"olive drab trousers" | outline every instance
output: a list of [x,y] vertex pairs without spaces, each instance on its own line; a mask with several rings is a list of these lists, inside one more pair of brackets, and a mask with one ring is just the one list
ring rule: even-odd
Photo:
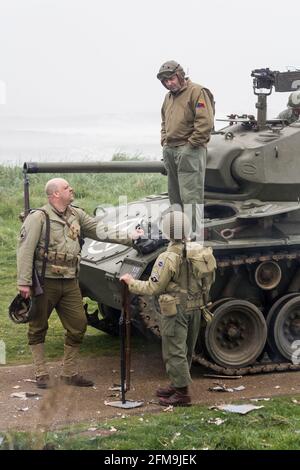
[[190,373],[190,369],[192,361],[192,357],[199,333],[201,320],[201,312],[199,308],[188,312],[184,312],[183,308],[177,304],[177,314],[170,316],[161,314],[160,319],[160,324],[162,340],[162,354],[166,369],[167,374],[173,386],[177,388],[182,388],[188,386],[192,381]]
[[204,186],[207,152],[206,147],[201,146],[197,147],[193,147],[188,143],[181,146],[173,147],[165,145],[163,148],[163,159],[168,175],[168,194],[171,205],[175,204],[177,205],[189,207],[192,215],[192,230],[197,233],[201,230],[203,215],[204,191]]
[[28,335],[29,345],[44,343],[48,327],[48,320],[54,308],[55,308],[62,324],[66,331],[65,336],[65,344],[72,347],[79,346],[83,339],[87,325],[87,321],[83,306],[81,292],[79,288],[78,279],[56,279],[46,278],[44,284],[44,294],[33,298],[33,318],[29,323]]

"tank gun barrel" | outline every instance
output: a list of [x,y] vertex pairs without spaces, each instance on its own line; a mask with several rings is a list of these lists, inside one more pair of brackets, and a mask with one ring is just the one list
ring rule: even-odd
[[162,161],[116,161],[114,162],[89,162],[85,163],[79,162],[61,162],[55,163],[33,162],[24,162],[23,169],[24,173],[103,173],[157,173],[166,174],[166,170]]

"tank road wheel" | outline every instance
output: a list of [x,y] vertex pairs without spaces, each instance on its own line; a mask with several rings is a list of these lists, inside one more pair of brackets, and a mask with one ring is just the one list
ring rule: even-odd
[[235,299],[232,297],[223,297],[225,298],[217,299],[219,300],[213,302],[209,309],[211,312],[212,313],[221,305],[222,305],[227,302]]
[[275,344],[278,350],[282,356],[290,361],[292,360],[292,356],[299,345],[295,344],[295,341],[300,341],[300,295],[298,295],[286,300],[281,307],[274,322],[274,327],[273,331]]
[[278,350],[275,339],[274,334],[275,329],[274,328],[275,322],[280,311],[282,307],[286,302],[295,297],[299,295],[298,293],[290,293],[283,296],[276,301],[272,306],[268,313],[267,318],[268,335],[267,340],[267,346],[266,350],[271,360],[278,361],[282,360],[283,358],[282,354]]
[[[197,341],[195,348],[195,353],[198,354],[207,356],[208,352],[206,349],[205,344],[205,330],[206,332],[207,322],[203,319],[202,315],[200,329]],[[226,297],[216,300],[209,306],[208,310],[213,314],[216,309],[221,305],[222,305],[226,302],[234,299],[231,297]]]
[[212,321],[207,326],[205,334],[205,342],[207,350],[212,359],[219,365],[227,367],[244,367],[255,362],[256,358],[260,355],[265,345],[267,334],[267,328],[265,320],[260,310],[253,304],[247,301],[236,299],[227,301],[216,308]]

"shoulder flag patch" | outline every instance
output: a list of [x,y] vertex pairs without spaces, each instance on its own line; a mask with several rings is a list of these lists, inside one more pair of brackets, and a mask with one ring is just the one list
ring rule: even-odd
[[205,102],[203,101],[199,101],[196,106],[196,108],[205,108]]

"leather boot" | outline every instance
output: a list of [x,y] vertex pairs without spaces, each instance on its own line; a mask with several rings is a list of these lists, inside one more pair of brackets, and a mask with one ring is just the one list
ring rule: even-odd
[[50,378],[48,374],[40,376],[38,376],[36,378],[36,384],[38,388],[42,389],[46,389],[50,387]]
[[80,345],[76,346],[70,346],[65,344],[64,347],[63,372],[62,370],[61,380],[64,384],[77,386],[84,387],[89,387],[95,385],[92,381],[85,378],[78,374],[78,361]]
[[161,387],[156,390],[156,396],[159,397],[169,397],[174,394],[176,390],[174,386],[170,384],[166,387]]
[[72,376],[71,377],[61,376],[61,381],[66,385],[70,385],[82,387],[89,387],[94,386],[94,384],[92,380],[86,379],[82,376],[78,374]]
[[168,397],[161,397],[159,400],[159,404],[165,406],[189,406],[191,403],[191,398],[189,392],[188,387],[184,387],[180,388],[175,387],[175,393]]
[[48,388],[50,379],[47,370],[45,362],[44,353],[44,343],[40,343],[38,344],[30,345],[30,348],[32,353],[34,366],[35,370],[36,382],[38,388]]

